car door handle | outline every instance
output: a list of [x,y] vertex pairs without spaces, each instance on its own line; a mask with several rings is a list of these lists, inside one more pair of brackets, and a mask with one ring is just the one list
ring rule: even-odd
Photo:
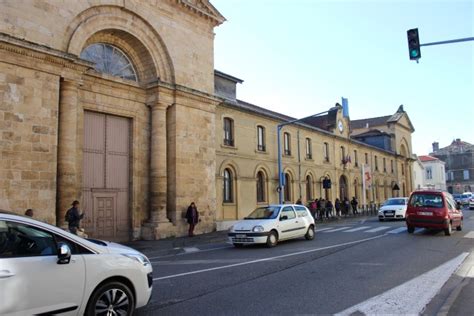
[[9,270],[0,270],[0,279],[4,279],[14,276],[15,274],[10,272]]

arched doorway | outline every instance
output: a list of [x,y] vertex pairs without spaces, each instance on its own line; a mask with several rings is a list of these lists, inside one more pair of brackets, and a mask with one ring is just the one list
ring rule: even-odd
[[348,183],[347,178],[343,175],[342,175],[339,180],[339,198],[342,200],[346,199],[345,198],[349,199],[348,187]]

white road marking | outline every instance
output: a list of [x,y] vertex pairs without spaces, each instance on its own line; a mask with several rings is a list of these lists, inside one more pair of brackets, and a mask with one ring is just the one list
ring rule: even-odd
[[405,231],[408,229],[405,227],[402,227],[395,229],[387,232],[387,234],[397,234]]
[[448,279],[458,268],[468,255],[465,251],[464,253],[432,270],[425,273],[392,289],[349,308],[335,315],[341,316],[355,314],[368,315],[419,315],[425,307],[433,298]]
[[339,228],[332,229],[330,230],[324,231],[324,233],[328,233],[344,230],[349,228],[351,227],[341,227]]
[[465,235],[464,234],[464,238],[474,238],[474,231],[472,231],[470,232]]
[[370,226],[362,226],[355,228],[344,231],[345,232],[355,232],[360,230],[364,230],[365,229],[370,228]]
[[198,249],[200,248],[192,247],[184,247],[183,249],[185,253],[193,253],[201,251]]
[[[150,263],[159,262],[157,261],[151,261],[151,260],[156,259],[166,258],[190,254],[192,253],[186,252],[182,253],[165,255],[161,256],[149,257],[149,260],[152,262]],[[207,252],[224,249],[230,248],[234,248],[234,246],[226,246],[222,247],[219,247],[207,249],[202,249],[204,250],[199,249],[199,252]],[[174,248],[177,249],[182,249],[180,248]]]
[[278,259],[295,256],[308,253],[316,252],[324,250],[336,248],[344,246],[352,245],[379,238],[387,236],[385,235],[377,235],[379,236],[372,237],[350,242],[324,247],[307,250],[278,256],[260,259],[244,262],[223,266],[193,271],[160,277],[155,278],[152,280],[156,281],[174,278],[195,274],[236,267],[240,266],[253,264],[257,263],[266,262]]
[[382,227],[378,227],[370,230],[365,231],[365,232],[370,233],[372,233],[388,229],[391,227],[388,226],[380,226]]
[[321,232],[328,230],[333,229],[333,227],[329,227],[325,228],[320,228],[322,229],[316,228],[316,233]]

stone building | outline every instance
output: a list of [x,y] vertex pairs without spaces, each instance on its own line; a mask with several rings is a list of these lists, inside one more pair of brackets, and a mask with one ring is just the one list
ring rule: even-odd
[[423,165],[423,183],[422,188],[436,189],[446,191],[445,165],[446,163],[435,157],[427,155],[423,155],[418,157]]
[[[182,216],[190,202],[196,202],[202,219],[197,232],[208,232],[216,229],[217,223],[242,217],[259,203],[276,203],[278,180],[276,169],[276,125],[289,117],[235,99],[235,85],[240,79],[214,71],[214,28],[226,20],[208,0],[99,0],[62,2],[54,0],[0,0],[0,208],[22,213],[27,208],[33,208],[38,218],[60,226],[64,226],[64,215],[73,200],[79,200],[86,213],[83,225],[90,236],[112,240],[151,239],[184,235],[187,228]],[[381,201],[392,194],[393,184],[399,184],[405,192],[411,191],[411,133],[413,129],[403,109],[375,127],[390,135],[391,148],[381,148],[350,137],[351,133],[367,131],[366,125],[357,127],[335,106],[324,128],[308,123],[286,127],[283,131],[289,147],[283,158],[284,169],[289,185],[285,193],[288,200],[295,200],[300,194],[305,199],[324,195],[332,199],[342,195],[361,195],[360,163],[373,165],[374,186],[367,192],[369,200]],[[332,181],[331,189],[323,189],[320,184],[326,178]]]
[[474,189],[474,145],[473,145],[458,138],[452,141],[451,145],[441,148],[440,149],[438,141],[433,143],[433,152],[429,155],[439,159],[445,163],[446,181],[447,190],[451,193],[455,193],[472,192]]

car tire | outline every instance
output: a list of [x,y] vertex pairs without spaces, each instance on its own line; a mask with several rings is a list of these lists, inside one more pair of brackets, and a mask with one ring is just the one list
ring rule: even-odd
[[411,226],[407,226],[407,232],[411,234],[414,233],[415,229],[415,227]]
[[241,243],[233,243],[233,246],[237,248],[242,248],[244,245]]
[[268,236],[267,239],[266,243],[267,247],[275,247],[277,245],[278,241],[278,237],[276,232],[275,231],[271,231]]
[[385,220],[383,218],[379,218],[379,221],[382,222]]
[[313,225],[310,225],[310,226],[307,231],[305,235],[306,240],[313,240],[315,237],[315,233]]
[[452,233],[452,224],[450,221],[448,224],[448,228],[444,229],[444,232],[446,236],[450,236]]
[[462,231],[463,226],[463,222],[461,219],[459,226],[457,226],[456,230],[458,231]]
[[106,314],[111,305],[117,309],[115,311],[122,312],[123,315],[133,315],[135,308],[135,299],[133,294],[129,287],[120,282],[113,281],[111,282],[105,283],[96,288],[92,294],[87,305],[85,315],[90,316]]

